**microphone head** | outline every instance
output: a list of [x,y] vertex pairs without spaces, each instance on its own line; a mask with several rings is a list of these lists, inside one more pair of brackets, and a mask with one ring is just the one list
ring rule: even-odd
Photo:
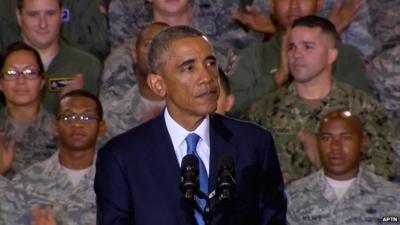
[[217,186],[217,195],[220,200],[225,202],[226,203],[233,198],[233,194],[234,194],[236,188],[235,171],[234,161],[232,157],[227,155],[226,155],[222,157],[221,157],[219,161],[218,171]]
[[224,173],[224,170],[228,170],[234,178],[235,175],[234,162],[233,156],[225,155],[220,158],[218,166],[219,170],[218,169],[219,177],[223,171]]
[[184,172],[189,171],[190,171],[194,172],[198,177],[199,171],[199,163],[198,159],[195,155],[191,154],[187,154],[187,155],[183,157],[181,165],[181,176]]
[[189,154],[182,159],[181,168],[181,173],[180,188],[185,198],[190,200],[194,199],[194,195],[198,193],[199,189],[199,163],[198,159],[195,155]]

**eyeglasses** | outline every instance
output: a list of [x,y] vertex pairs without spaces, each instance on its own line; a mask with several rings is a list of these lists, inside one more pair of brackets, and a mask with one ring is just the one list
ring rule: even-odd
[[70,123],[74,122],[78,120],[82,122],[87,123],[94,121],[98,121],[100,120],[98,116],[82,114],[78,115],[68,114],[62,114],[57,117],[57,120],[68,123]]
[[28,68],[21,71],[18,71],[14,69],[9,69],[6,71],[1,73],[1,77],[5,80],[10,81],[17,80],[19,76],[23,75],[24,78],[29,80],[33,80],[38,78],[40,73],[39,74],[39,70],[35,69],[30,69]]

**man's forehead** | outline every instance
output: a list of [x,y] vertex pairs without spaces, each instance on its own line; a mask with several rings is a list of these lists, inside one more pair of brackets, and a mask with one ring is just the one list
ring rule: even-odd
[[96,104],[94,100],[90,98],[83,96],[67,96],[61,100],[60,105],[62,108],[66,108],[81,107],[93,107],[94,109],[96,108]]
[[42,8],[50,9],[54,9],[59,8],[59,4],[58,0],[24,0],[23,3],[23,9],[28,9],[35,8],[40,6]]
[[305,35],[313,35],[321,34],[321,30],[322,31],[320,27],[312,27],[298,26],[293,28],[292,27],[290,34],[291,37],[296,37],[300,34]]
[[362,127],[362,123],[358,116],[353,114],[352,112],[346,110],[344,111],[335,111],[328,114],[322,121],[321,125],[321,129],[323,130],[327,129],[328,125],[345,125],[343,126],[350,130],[354,129],[358,129]]
[[182,40],[171,44],[170,48],[173,52],[172,56],[176,58],[176,62],[178,65],[186,61],[190,60],[193,62],[206,60],[210,58],[215,58],[214,53],[209,43],[200,37],[196,38],[192,38],[184,40],[185,39],[180,39]]
[[196,37],[187,37],[175,40],[171,42],[169,47],[169,51],[176,49],[176,47],[182,47],[182,49],[191,50],[197,49],[200,48],[204,48],[202,49],[208,51],[212,52],[213,50],[211,45],[207,38],[204,36],[198,36]]

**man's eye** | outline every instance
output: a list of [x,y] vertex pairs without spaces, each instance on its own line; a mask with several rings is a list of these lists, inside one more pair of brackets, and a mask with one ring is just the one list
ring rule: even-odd
[[39,13],[37,12],[29,12],[26,14],[30,17],[35,17],[39,15]]
[[183,72],[190,72],[194,70],[194,66],[192,65],[188,65],[184,67],[183,68]]
[[352,137],[348,135],[344,136],[342,136],[343,140],[352,140]]
[[216,62],[215,60],[211,60],[207,62],[207,66],[210,67],[215,67],[217,63]]
[[325,142],[329,141],[330,139],[330,137],[328,136],[321,136],[320,139]]
[[52,16],[56,15],[56,11],[50,11],[46,12],[47,15]]
[[315,46],[309,45],[305,45],[305,49],[313,49],[314,47]]

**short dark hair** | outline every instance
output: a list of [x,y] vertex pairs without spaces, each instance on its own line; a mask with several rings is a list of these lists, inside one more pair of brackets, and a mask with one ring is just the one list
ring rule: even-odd
[[322,33],[327,34],[331,36],[333,41],[334,41],[334,46],[336,46],[338,41],[340,38],[339,34],[336,29],[335,25],[327,19],[322,17],[313,15],[311,15],[307,16],[301,17],[295,20],[292,25],[292,28],[298,27],[319,28],[320,28]]
[[101,119],[103,119],[103,110],[102,105],[98,98],[94,95],[87,91],[82,89],[77,89],[79,90],[73,90],[69,92],[68,92],[61,97],[60,98],[57,104],[57,107],[56,112],[58,116],[60,112],[61,101],[66,98],[69,97],[85,97],[90,99],[94,101],[96,105],[96,112],[97,116]]
[[137,36],[136,44],[136,48],[138,48],[141,42],[142,42],[144,31],[151,27],[155,26],[159,26],[164,29],[169,27],[170,26],[166,23],[162,22],[153,22],[153,23],[147,26],[140,31],[140,32]]
[[[19,11],[20,11],[22,10],[24,6],[24,1],[26,0],[17,0],[16,2],[16,6]],[[63,0],[58,0],[58,2],[60,9],[62,8],[63,4]]]
[[149,51],[148,55],[149,69],[151,73],[157,73],[163,67],[165,62],[164,55],[167,50],[169,50],[169,46],[170,46],[172,42],[182,39],[186,38],[199,37],[205,37],[205,35],[200,31],[196,29],[189,26],[173,26],[166,29],[155,36],[150,45]]
[[221,79],[219,79],[221,87],[226,95],[230,95],[231,93],[231,89],[229,80],[224,71],[219,67],[218,69],[219,71],[219,78]]
[[10,44],[1,54],[0,59],[0,69],[2,69],[8,56],[13,53],[19,51],[27,51],[31,52],[34,56],[37,63],[39,67],[39,73],[42,77],[43,76],[44,70],[44,66],[41,59],[39,54],[37,51],[37,50],[25,43],[20,41]]

